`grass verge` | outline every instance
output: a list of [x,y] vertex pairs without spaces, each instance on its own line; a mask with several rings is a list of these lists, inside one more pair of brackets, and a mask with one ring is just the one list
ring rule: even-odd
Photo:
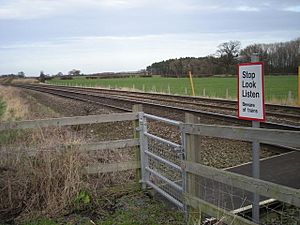
[[25,92],[20,89],[12,87],[6,86],[0,86],[0,121],[8,121],[25,120],[29,120],[39,118],[39,119],[52,117],[56,117],[59,115],[49,108],[43,105],[39,104],[36,100]]
[[169,206],[162,202],[153,198],[141,191],[128,193],[121,196],[119,194],[107,196],[98,200],[102,202],[101,211],[97,210],[86,212],[75,213],[62,217],[53,219],[45,218],[40,218],[22,223],[22,225],[61,225],[66,224],[71,225],[75,224],[82,225],[149,225],[161,224],[180,225],[185,224],[183,214],[178,210]]

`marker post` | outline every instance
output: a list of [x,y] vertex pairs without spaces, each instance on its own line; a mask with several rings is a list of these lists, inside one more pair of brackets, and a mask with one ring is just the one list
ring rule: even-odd
[[192,95],[195,96],[195,92],[193,80],[191,71],[189,71],[189,78],[192,91]]

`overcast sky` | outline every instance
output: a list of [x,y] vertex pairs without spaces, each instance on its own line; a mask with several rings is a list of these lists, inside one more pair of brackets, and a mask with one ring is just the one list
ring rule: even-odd
[[22,70],[27,75],[37,76],[42,69],[45,73],[54,74],[61,72],[66,73],[74,68],[79,69],[84,73],[89,73],[105,71],[126,71],[143,69],[154,62],[172,58],[190,56],[200,57],[215,53],[219,44],[231,40],[240,40],[243,48],[252,43],[265,43],[285,41],[300,37],[300,0],[139,0],[0,0],[0,74],[15,73]]

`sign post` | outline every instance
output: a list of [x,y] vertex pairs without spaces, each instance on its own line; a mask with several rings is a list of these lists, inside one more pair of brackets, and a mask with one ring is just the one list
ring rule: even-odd
[[[262,62],[258,62],[259,60],[257,55],[253,55],[251,58],[251,63],[247,63],[239,64],[238,69],[238,117],[241,119],[252,120],[252,128],[260,128],[260,121],[265,121],[264,93],[264,71]],[[252,143],[252,174],[253,178],[260,178],[260,145],[259,141],[255,140]],[[260,199],[258,194],[253,194],[252,217],[253,222],[259,223],[259,203]]]

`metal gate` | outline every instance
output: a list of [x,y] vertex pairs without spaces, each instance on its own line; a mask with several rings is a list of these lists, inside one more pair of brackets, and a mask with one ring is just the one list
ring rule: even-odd
[[[184,155],[183,142],[181,132],[181,122],[155,116],[143,113],[140,113],[139,116],[141,160],[142,182],[144,188],[148,185],[180,208],[184,208],[183,194],[184,190],[184,172],[181,165]],[[168,126],[175,127],[180,133],[180,140],[176,143],[148,132],[148,124],[149,120],[155,123],[164,123]]]

